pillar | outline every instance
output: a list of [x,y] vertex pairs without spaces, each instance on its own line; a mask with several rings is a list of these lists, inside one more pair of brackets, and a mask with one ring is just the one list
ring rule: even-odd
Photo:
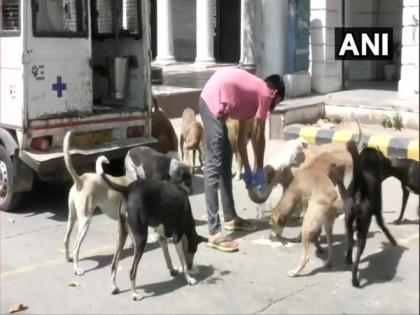
[[195,63],[198,65],[210,65],[215,63],[214,54],[214,41],[213,18],[213,0],[197,0],[196,7],[196,56]]

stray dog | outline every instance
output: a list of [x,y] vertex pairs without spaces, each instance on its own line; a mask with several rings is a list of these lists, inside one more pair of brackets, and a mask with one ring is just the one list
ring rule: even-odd
[[322,252],[323,250],[318,241],[323,226],[324,227],[329,251],[325,265],[330,268],[332,257],[332,237],[333,225],[336,217],[342,213],[343,202],[336,190],[335,186],[342,170],[334,164],[334,157],[328,153],[322,153],[309,165],[297,173],[280,200],[278,205],[273,210],[271,223],[272,227],[270,237],[271,239],[280,237],[287,218],[294,209],[297,204],[303,200],[308,200],[308,208],[303,220],[302,231],[303,254],[298,267],[288,272],[288,275],[292,277],[299,275],[309,260],[309,248],[311,243],[315,244],[317,251]]
[[289,140],[285,142],[281,150],[274,155],[270,160],[269,164],[276,170],[281,170],[287,167],[297,166],[299,165],[298,158],[299,153],[308,147],[308,144],[306,140],[302,138],[296,138],[298,139]]
[[[348,246],[346,256],[346,263],[352,266],[352,283],[354,287],[359,287],[360,283],[358,277],[358,267],[365,245],[372,217],[375,216],[378,225],[393,245],[397,244],[394,238],[385,225],[382,215],[382,191],[381,184],[384,177],[384,166],[388,161],[381,152],[373,148],[365,147],[359,155],[354,142],[350,141],[346,144],[353,159],[354,168],[353,173],[353,179],[348,192],[350,197],[346,199],[345,216],[345,222],[348,242]],[[355,228],[357,232],[357,249],[356,258],[353,264],[352,256],[354,241],[353,235]]]
[[178,185],[156,180],[144,179],[137,179],[127,187],[119,185],[110,181],[103,171],[99,170],[98,175],[102,176],[103,180],[113,189],[124,195],[127,201],[126,212],[119,212],[119,233],[117,250],[113,258],[111,269],[111,293],[115,294],[119,292],[116,282],[116,274],[119,260],[128,232],[132,235],[134,242],[134,258],[130,272],[131,288],[133,300],[139,300],[143,298],[136,290],[136,278],[137,268],[145,248],[149,226],[154,227],[160,236],[159,241],[164,253],[167,266],[172,276],[177,274],[177,270],[172,265],[167,244],[167,238],[172,238],[181,263],[182,271],[188,284],[193,285],[197,282],[190,274],[193,269],[193,260],[199,243],[209,241],[197,234],[189,200],[186,192]]
[[177,160],[148,147],[136,147],[129,150],[124,160],[126,175],[134,180],[138,177],[143,178],[167,181],[181,185],[185,189],[187,193],[193,193],[192,182],[192,175],[188,166],[182,163]]
[[394,224],[401,224],[410,192],[419,195],[420,191],[419,168],[419,162],[414,160],[409,159],[397,158],[389,158],[390,164],[385,171],[385,177],[392,176],[396,178],[401,182],[401,186],[403,191],[402,204],[401,210],[398,218],[394,222]]
[[[343,167],[338,166],[335,162],[334,156],[324,151],[307,166],[296,173],[278,203],[272,211],[271,224],[271,229],[270,238],[274,240],[281,238],[283,229],[288,219],[295,210],[297,205],[303,201],[307,201],[315,208],[321,207],[324,210],[317,210],[328,214],[331,210],[336,213],[337,209],[341,209],[342,199],[337,197],[337,192],[334,186],[342,180]],[[325,209],[318,205],[322,204]],[[340,197],[342,193],[340,190]]]
[[[231,145],[232,151],[235,156],[237,166],[237,170],[235,173],[235,179],[240,181],[241,177],[241,173],[243,165],[239,150],[238,137],[239,139],[239,120],[234,120],[229,118],[226,122],[228,133],[228,137]],[[252,147],[255,148],[255,140],[254,119],[247,120],[245,125],[247,141],[249,142],[251,140]]]
[[[203,136],[204,132],[202,124],[198,121],[197,121],[195,113],[191,108],[186,108],[183,112],[182,117],[182,121],[180,141],[180,145],[182,161],[184,162],[184,155],[186,155],[188,164],[192,169],[193,173],[195,168],[196,153],[198,150],[198,156],[201,169],[203,166],[203,151],[204,147],[203,140]],[[189,151],[192,151],[193,155],[192,160],[192,165],[190,162],[190,156]]]
[[164,113],[159,107],[156,99],[153,96],[152,100],[153,100],[154,109],[151,114],[152,137],[157,138],[159,145],[159,151],[162,153],[167,154],[176,159],[179,160],[178,147],[178,139],[175,131],[170,121]]
[[[119,193],[109,188],[107,184],[95,173],[85,173],[80,176],[76,172],[72,163],[69,151],[71,132],[66,133],[63,143],[63,148],[65,164],[68,171],[73,179],[74,183],[70,190],[68,200],[68,205],[69,209],[67,227],[64,242],[65,256],[67,261],[73,260],[74,274],[83,276],[84,270],[78,266],[78,262],[80,247],[88,231],[92,216],[96,208],[100,208],[103,213],[112,219],[117,220],[119,216],[119,212],[125,205],[124,197]],[[79,228],[73,251],[73,259],[69,254],[69,241],[76,219],[77,219]],[[112,180],[120,185],[127,186],[134,180],[129,177],[123,176],[121,177],[112,177]],[[98,169],[98,160],[96,165]]]
[[[267,208],[266,200],[271,196],[272,189],[280,183],[283,183],[288,170],[290,170],[292,166],[297,165],[297,156],[303,149],[307,147],[307,142],[302,137],[285,142],[281,150],[277,152],[267,165],[264,168],[266,181],[266,185],[264,191],[252,190],[248,190],[248,193],[252,201],[258,204],[257,209],[257,219],[261,219]],[[271,203],[269,200],[268,202],[269,208]]]

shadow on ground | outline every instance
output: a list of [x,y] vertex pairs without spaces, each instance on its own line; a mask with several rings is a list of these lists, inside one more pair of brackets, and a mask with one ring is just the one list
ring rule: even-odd
[[[144,291],[144,298],[159,296],[171,293],[176,290],[188,285],[183,274],[179,274],[174,277],[170,277],[169,272],[168,275],[169,280],[161,282],[152,283],[138,286],[138,288]],[[197,280],[197,284],[214,284],[220,281],[223,281],[223,276],[231,272],[225,271],[215,273],[215,268],[211,265],[200,265],[198,274],[192,276]],[[130,289],[120,291],[120,293],[128,292]]]
[[[111,265],[114,254],[108,254],[106,255],[97,255],[80,259],[79,262],[84,260],[88,261],[96,261],[97,265],[94,267],[90,269],[85,270],[85,274],[86,273],[106,267],[110,266]],[[124,248],[122,252],[120,257],[120,261],[128,257],[134,257],[134,249],[128,245],[126,245],[130,242],[128,239],[128,241],[125,246],[127,248]],[[161,246],[159,244],[158,242],[153,242],[151,243],[147,243],[145,248],[145,252],[153,250]]]

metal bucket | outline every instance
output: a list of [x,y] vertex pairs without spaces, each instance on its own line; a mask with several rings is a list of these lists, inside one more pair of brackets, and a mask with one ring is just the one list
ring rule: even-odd
[[129,71],[128,73],[129,67],[128,58],[124,57],[115,57],[106,59],[107,67],[109,78],[109,85],[110,97],[117,99],[123,99],[126,97],[128,88],[128,77]]

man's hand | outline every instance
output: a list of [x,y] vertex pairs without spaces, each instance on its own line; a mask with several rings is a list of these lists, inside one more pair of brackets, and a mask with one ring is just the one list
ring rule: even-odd
[[265,176],[264,169],[259,167],[255,175],[255,181],[257,188],[257,189],[262,190],[265,186]]
[[244,177],[244,179],[243,177],[247,189],[249,189],[253,184],[254,177],[253,176],[252,172],[250,168],[246,168],[245,170]]

